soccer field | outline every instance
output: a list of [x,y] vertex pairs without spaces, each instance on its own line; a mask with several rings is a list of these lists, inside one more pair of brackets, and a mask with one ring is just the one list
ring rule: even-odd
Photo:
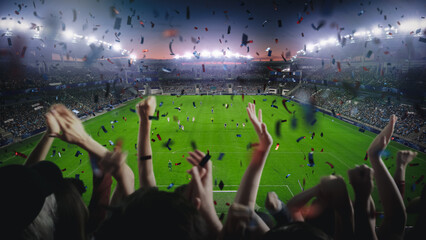
[[[225,203],[231,203],[244,172],[250,161],[252,150],[247,148],[248,143],[257,142],[257,136],[247,116],[246,107],[248,102],[256,100],[256,109],[262,108],[263,118],[273,138],[273,145],[264,168],[257,199],[257,206],[264,211],[264,202],[268,191],[275,191],[283,202],[288,201],[292,196],[300,192],[304,178],[306,182],[305,188],[309,188],[317,184],[322,176],[334,173],[341,175],[348,183],[347,170],[364,163],[370,166],[369,161],[364,161],[365,153],[375,134],[368,132],[360,133],[356,127],[327,115],[317,112],[315,116],[317,120],[314,125],[306,122],[303,110],[299,104],[292,102],[287,103],[289,110],[295,111],[296,127],[291,126],[293,114],[289,114],[281,104],[282,98],[275,96],[245,96],[244,102],[241,96],[210,96],[157,96],[157,108],[160,113],[160,119],[152,124],[152,140],[154,173],[160,189],[173,191],[175,187],[189,182],[189,176],[186,172],[191,166],[186,160],[188,151],[192,151],[191,142],[195,142],[198,149],[205,152],[209,149],[213,166],[213,180],[217,179],[217,185],[221,180],[225,185],[222,191],[214,184],[217,213],[226,212],[229,206]],[[86,131],[96,140],[111,150],[113,149],[109,142],[120,138],[124,139],[123,150],[128,152],[128,163],[135,173],[135,184],[138,189],[136,149],[138,130],[138,118],[136,113],[130,111],[140,99],[135,99],[124,106],[87,121],[84,123]],[[84,195],[84,200],[88,205],[92,191],[92,174],[88,154],[79,148],[56,139],[46,159],[55,163],[62,169],[64,177],[74,177],[77,173],[87,186],[87,191]],[[2,149],[0,155],[2,166],[10,164],[23,164],[24,158],[15,155],[15,151],[29,155],[42,135],[34,137]],[[424,181],[412,190],[412,184],[426,171],[426,155],[420,152],[412,163],[419,163],[419,166],[408,166],[406,173],[406,201],[420,195]],[[407,147],[391,141],[383,158],[393,176],[396,152]],[[307,166],[309,152],[314,149],[315,167]],[[377,187],[373,193],[378,213],[382,210],[378,200]],[[275,131],[277,120],[288,120],[280,125],[280,138]],[[176,121],[178,117],[185,130],[180,130]],[[167,168],[169,159],[173,162],[172,172]],[[415,219],[410,214],[408,224],[413,224]],[[274,98],[279,109],[270,106]],[[108,130],[106,134],[100,129],[102,125]],[[170,137],[170,150],[165,146]],[[175,186],[169,190],[166,189],[172,182]],[[78,150],[84,154],[77,157],[75,155]],[[353,199],[352,189],[348,184],[348,189]],[[218,156],[224,152],[223,158],[219,161]],[[315,138],[311,139],[312,132],[316,132]],[[296,140],[303,136],[307,137],[297,142]],[[161,136],[161,141],[157,138],[157,134]],[[224,104],[231,104],[227,109]],[[52,156],[53,149],[57,153]],[[176,108],[181,107],[180,113]],[[275,148],[279,142],[279,149]],[[322,131],[324,136],[319,136]],[[161,117],[164,113],[167,117]],[[170,122],[166,121],[169,116]]]

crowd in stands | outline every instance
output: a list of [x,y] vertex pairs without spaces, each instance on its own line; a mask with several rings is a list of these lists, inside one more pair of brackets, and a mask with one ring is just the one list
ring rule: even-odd
[[[187,184],[179,186],[173,191],[161,191],[157,187],[153,165],[157,160],[151,147],[151,123],[150,116],[154,115],[157,105],[155,97],[148,97],[135,106],[139,119],[139,125],[137,149],[137,172],[133,171],[126,162],[127,155],[121,151],[123,143],[119,141],[112,152],[90,137],[77,117],[63,105],[55,104],[46,112],[47,131],[22,165],[12,164],[0,168],[0,190],[4,196],[0,200],[0,239],[71,239],[75,240],[96,239],[241,239],[410,239],[418,239],[426,233],[426,189],[423,185],[422,194],[405,205],[403,200],[405,193],[405,168],[417,156],[416,152],[406,150],[397,152],[395,172],[392,176],[381,158],[381,152],[387,148],[399,118],[392,115],[385,127],[371,143],[368,149],[368,160],[372,166],[363,165],[347,170],[348,182],[341,176],[323,176],[316,185],[297,194],[284,203],[276,192],[269,192],[264,205],[270,215],[255,210],[256,200],[261,177],[273,142],[267,126],[262,120],[262,112],[249,102],[246,113],[258,137],[258,144],[254,145],[253,153],[225,219],[216,214],[213,197],[213,166],[208,154],[196,150],[189,152],[187,160],[191,166],[188,172],[191,176]],[[83,182],[78,179],[64,178],[60,169],[53,162],[44,161],[52,145],[54,138],[77,145],[90,155],[93,168],[93,190],[90,204],[86,207],[81,196],[85,191]],[[371,193],[377,187],[383,213],[383,222],[376,227],[376,210]],[[413,227],[406,229],[407,212],[415,213],[418,217]],[[354,196],[352,200],[349,194],[349,187],[353,188]],[[140,188],[135,190],[135,178],[139,182]],[[113,186],[112,179],[118,183]]]
[[330,111],[334,110],[335,114],[337,114],[355,119],[359,121],[373,126],[380,129],[384,128],[387,125],[390,114],[394,114],[400,119],[395,126],[395,133],[406,137],[414,133],[413,140],[419,140],[424,141],[424,134],[421,129],[425,126],[425,119],[412,104],[405,103],[394,97],[383,97],[383,95],[375,95],[371,94],[365,95],[355,96],[349,91],[343,89],[333,88],[318,88],[313,85],[304,85],[292,94],[297,98],[307,101],[311,95],[314,99],[313,104]]
[[40,67],[15,65],[13,71],[11,71],[7,68],[1,67],[0,72],[2,75],[2,80],[0,83],[0,89],[5,90],[14,90],[34,88],[41,88],[49,86],[49,84],[62,84],[85,83],[87,82],[104,80],[115,79],[123,77],[114,71],[110,71],[107,69],[102,69],[94,67],[86,68],[70,66],[50,67],[48,71]]
[[[133,93],[124,89],[119,88],[113,89],[111,86],[108,94],[105,86],[100,86],[102,87],[66,89],[50,93],[32,93],[38,97],[33,98],[29,98],[21,103],[8,103],[3,102],[0,106],[0,110],[2,113],[0,117],[0,127],[6,131],[12,133],[14,137],[22,137],[27,136],[31,133],[46,126],[44,118],[44,112],[52,105],[56,103],[62,103],[68,108],[74,110],[78,117],[90,116],[94,113],[100,112],[134,97]],[[19,99],[26,99],[24,95]]]
[[351,82],[359,82],[360,84],[373,86],[374,87],[381,87],[398,88],[402,86],[401,79],[403,76],[401,69],[390,66],[386,67],[379,67],[376,65],[359,66],[355,67],[356,66],[347,67],[346,64],[348,63],[341,63],[341,70],[342,71],[338,72],[337,64],[326,67],[321,67],[317,69],[304,71],[304,78],[315,80],[322,80],[338,82],[348,81]]

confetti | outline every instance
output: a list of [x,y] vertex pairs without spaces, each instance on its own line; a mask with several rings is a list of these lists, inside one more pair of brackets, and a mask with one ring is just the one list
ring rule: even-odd
[[298,143],[303,139],[307,138],[304,136],[299,137],[296,141]]

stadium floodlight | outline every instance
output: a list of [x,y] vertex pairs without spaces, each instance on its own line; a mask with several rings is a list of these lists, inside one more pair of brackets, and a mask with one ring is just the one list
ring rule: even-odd
[[136,56],[133,54],[129,56],[131,57],[130,58],[134,61],[136,60]]
[[202,57],[206,58],[210,58],[211,57],[211,53],[209,51],[203,50],[200,55]]
[[372,34],[377,35],[375,36],[382,34],[382,29],[380,28],[374,28],[371,30]]
[[323,46],[327,45],[328,41],[324,40],[321,40],[320,43],[321,46]]
[[90,45],[92,43],[96,43],[97,41],[97,39],[93,37],[89,37],[87,40],[87,44]]
[[178,54],[177,53],[174,57],[174,59],[180,59],[182,57]]
[[219,58],[222,54],[220,51],[216,50],[214,50],[211,55],[215,58]]
[[[404,19],[406,20],[401,20],[400,25],[398,28],[401,32],[408,32],[415,31],[418,29],[422,29],[426,28],[426,22],[424,21],[419,20],[415,19]],[[422,33],[423,32],[418,33],[421,35]]]
[[312,52],[314,49],[314,45],[312,44],[307,44],[306,49],[307,51]]
[[191,59],[192,55],[191,53],[187,52],[186,52],[183,57],[186,59]]
[[121,50],[121,45],[119,43],[115,43],[112,47],[113,50],[118,52],[119,51]]
[[246,58],[249,59],[253,59],[253,57],[249,55],[247,55]]
[[225,51],[225,58],[229,58],[233,57],[233,53],[229,50],[230,51]]
[[66,39],[70,39],[74,37],[74,33],[72,31],[68,30],[66,31],[64,31],[63,34]]

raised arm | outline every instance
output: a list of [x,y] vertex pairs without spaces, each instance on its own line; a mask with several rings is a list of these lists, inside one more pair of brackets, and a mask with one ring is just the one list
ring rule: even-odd
[[292,220],[290,213],[286,204],[283,203],[275,192],[268,192],[267,195],[265,202],[265,207],[271,215],[272,215],[276,222],[276,226],[283,226],[290,223]]
[[[49,112],[54,118],[59,127],[59,131],[51,131],[50,136],[59,138],[64,141],[73,144],[75,144],[88,152],[89,156],[96,164],[107,155],[108,150],[94,140],[86,133],[80,120],[70,111],[63,105],[58,104],[52,106]],[[96,230],[99,225],[104,219],[106,215],[106,207],[108,206],[111,189],[112,179],[109,173],[100,174],[98,177],[95,171],[93,177],[93,188],[92,197],[88,207],[90,213],[88,231],[91,233]]]
[[250,163],[244,174],[242,179],[234,201],[236,203],[249,206],[250,209],[254,210],[259,185],[263,169],[272,144],[272,136],[268,133],[266,125],[262,121],[262,112],[259,108],[258,117],[256,117],[255,105],[250,102],[247,108],[248,115],[259,138],[259,143],[255,150]]
[[348,170],[348,175],[351,186],[352,185],[355,195],[354,209],[355,231],[355,237],[358,239],[377,239],[375,231],[375,211],[373,201],[371,195],[373,188],[373,170],[366,165],[362,165],[355,168]]
[[137,156],[138,158],[139,180],[141,188],[154,187],[156,186],[156,182],[153,170],[152,159],[152,152],[150,140],[150,132],[152,121],[148,118],[154,114],[156,105],[156,101],[155,97],[150,96],[137,104],[136,107],[139,117],[139,128],[138,143],[137,148],[138,152]]
[[381,239],[398,239],[402,238],[405,229],[406,217],[405,207],[400,193],[392,177],[381,158],[381,154],[386,148],[391,139],[394,130],[394,126],[397,120],[396,116],[392,115],[387,126],[376,137],[370,145],[368,151],[369,158],[374,171],[374,175],[377,186],[380,199],[382,203],[384,214],[384,220],[378,231],[378,237]]
[[218,217],[214,206],[213,195],[212,168],[212,164],[209,160],[204,166],[200,166],[200,163],[205,156],[205,154],[198,150],[193,152],[189,152],[188,162],[192,164],[193,168],[188,171],[192,175],[191,181],[187,189],[186,195],[191,201],[195,203],[199,210],[201,214],[204,218],[213,236],[217,237],[222,229],[222,224]]
[[108,173],[112,175],[116,179],[117,183],[116,187],[114,190],[111,200],[110,205],[116,205],[122,200],[129,195],[134,192],[134,176],[133,172],[130,168],[126,163],[127,154],[121,152],[122,141],[118,141],[115,148],[113,152],[108,152],[106,156],[99,162],[100,167],[104,173]]
[[50,136],[59,138],[64,141],[73,144],[75,144],[88,152],[94,157],[98,159],[104,158],[108,151],[107,149],[90,137],[84,129],[82,122],[70,111],[62,104],[57,104],[52,106],[50,112],[54,117],[60,128],[60,132],[51,132]]
[[417,152],[415,152],[408,150],[404,150],[402,151],[398,151],[397,155],[395,172],[393,177],[396,184],[398,188],[402,198],[404,198],[405,190],[405,174],[407,165],[417,156]]
[[53,115],[49,112],[45,114],[47,129],[40,141],[31,153],[24,164],[24,165],[28,166],[36,163],[45,159],[48,153],[53,142],[54,138],[50,136],[51,134],[55,133],[59,133],[60,129],[58,124]]

